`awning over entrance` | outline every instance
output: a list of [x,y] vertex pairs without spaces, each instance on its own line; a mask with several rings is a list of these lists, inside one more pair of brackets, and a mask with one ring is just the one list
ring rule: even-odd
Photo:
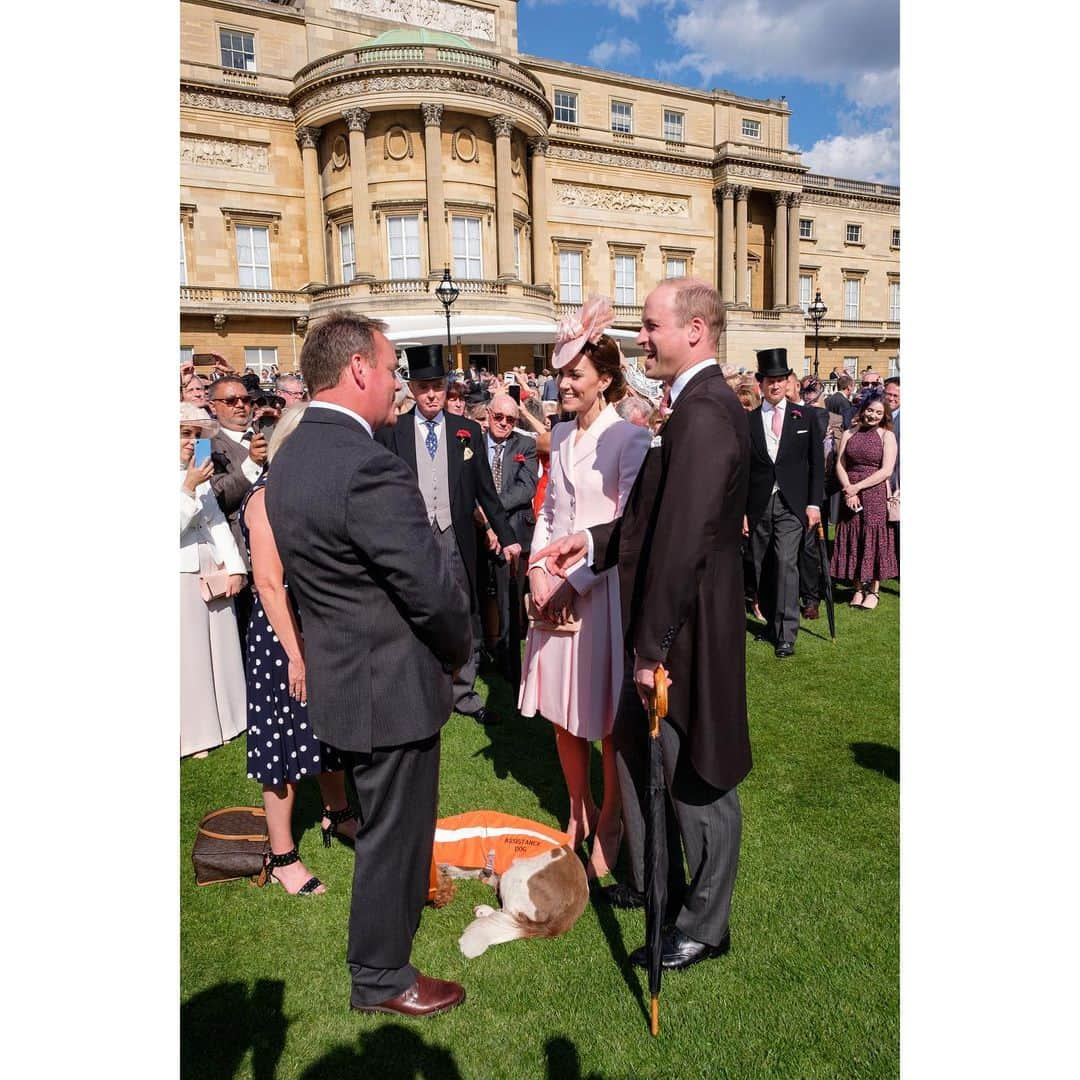
[[[455,315],[451,312],[451,338],[454,344],[547,344],[555,341],[555,321],[525,319],[508,316],[488,317],[472,314]],[[397,346],[446,343],[446,321],[436,316],[392,315],[386,318],[388,325],[387,338]],[[636,331],[613,328],[607,332],[617,340],[624,354],[628,356],[640,355],[641,351],[635,343]]]

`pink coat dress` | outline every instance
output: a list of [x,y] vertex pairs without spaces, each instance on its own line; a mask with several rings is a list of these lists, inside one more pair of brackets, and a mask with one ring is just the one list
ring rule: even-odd
[[[623,636],[618,576],[615,568],[597,575],[584,566],[572,574],[571,583],[577,591],[573,612],[582,621],[578,633],[551,633],[531,627],[527,635],[518,708],[523,716],[541,715],[575,735],[590,740],[599,740],[611,732],[623,675]],[[530,548],[535,554],[551,541],[620,516],[651,442],[651,431],[621,419],[610,404],[574,444],[577,427],[575,422],[557,424],[552,433],[549,482]]]

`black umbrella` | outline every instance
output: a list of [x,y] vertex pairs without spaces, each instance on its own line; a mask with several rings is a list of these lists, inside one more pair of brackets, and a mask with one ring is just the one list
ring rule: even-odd
[[817,526],[818,551],[821,573],[821,584],[826,604],[827,616],[831,639],[834,644],[836,639],[835,610],[831,576],[828,563],[827,548],[824,529],[820,521]]
[[665,786],[660,736],[660,720],[668,715],[668,676],[664,667],[658,664],[654,678],[654,689],[649,708],[649,773],[644,854],[647,970],[651,998],[650,1029],[652,1036],[658,1035],[658,1002],[662,973],[662,927],[667,901],[667,868],[668,858],[665,819]]

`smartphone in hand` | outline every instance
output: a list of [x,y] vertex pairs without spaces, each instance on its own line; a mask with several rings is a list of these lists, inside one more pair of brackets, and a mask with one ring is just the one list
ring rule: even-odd
[[207,438],[197,438],[194,444],[194,453],[193,460],[195,467],[200,467],[206,463],[211,457],[211,440]]

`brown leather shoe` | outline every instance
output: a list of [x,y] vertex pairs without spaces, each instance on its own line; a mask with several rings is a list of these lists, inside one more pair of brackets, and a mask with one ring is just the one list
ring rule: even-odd
[[815,603],[816,604],[809,604],[803,607],[801,613],[803,617],[808,620],[817,620],[819,617],[819,605]]
[[445,1012],[461,1004],[465,999],[465,989],[459,984],[419,974],[413,985],[400,994],[375,1005],[363,1006],[350,1002],[350,1009],[364,1013],[391,1013],[407,1017],[430,1016]]

